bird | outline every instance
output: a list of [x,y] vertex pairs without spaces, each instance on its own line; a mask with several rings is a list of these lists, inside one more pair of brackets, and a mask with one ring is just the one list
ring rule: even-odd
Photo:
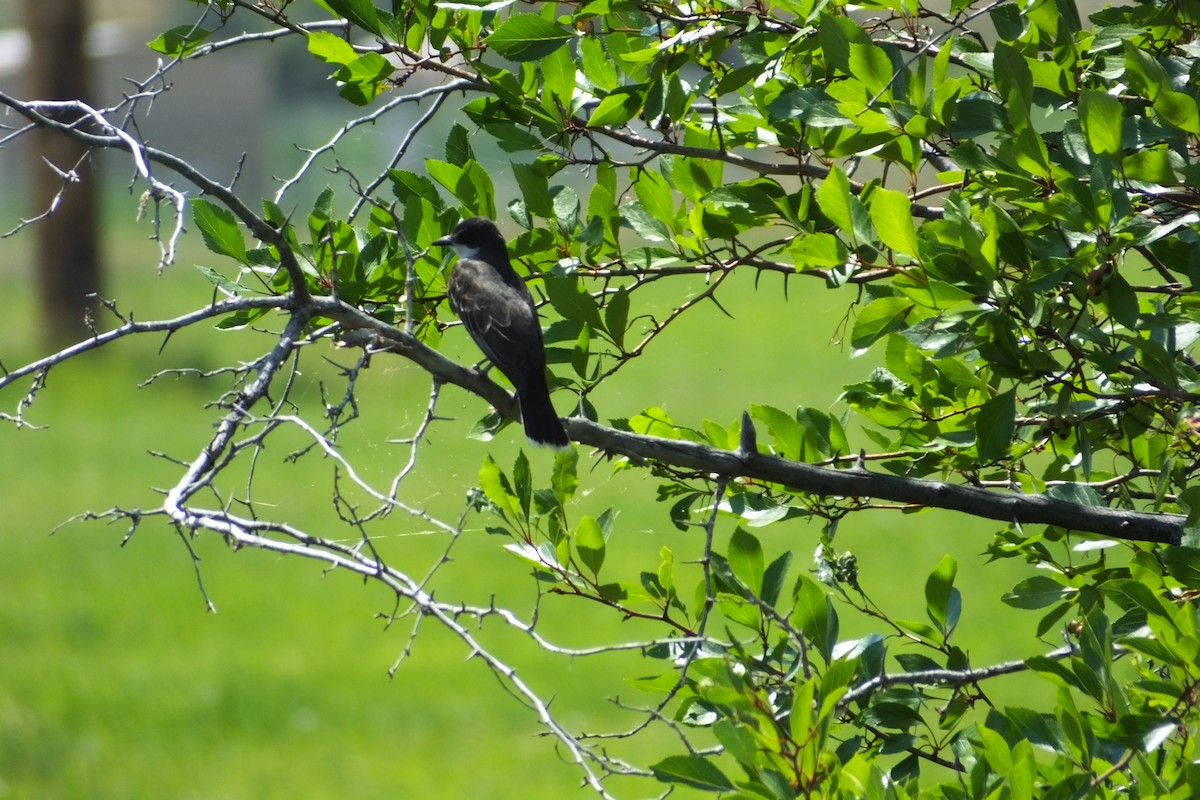
[[505,375],[515,388],[526,436],[533,443],[560,449],[568,446],[569,439],[551,401],[546,375],[546,358],[540,322],[530,291],[512,267],[504,238],[494,222],[484,217],[472,217],[459,222],[449,235],[433,241],[434,245],[450,248],[460,256],[447,281],[447,295],[452,311],[458,315],[471,338],[490,361]]

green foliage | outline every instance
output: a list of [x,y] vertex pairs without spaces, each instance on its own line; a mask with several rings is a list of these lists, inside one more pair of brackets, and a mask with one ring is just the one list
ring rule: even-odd
[[393,71],[392,65],[379,53],[369,52],[359,55],[349,43],[334,34],[322,31],[315,31],[308,36],[308,48],[311,53],[325,62],[338,66],[332,77],[342,85],[340,96],[358,105],[366,105],[384,90],[386,81]]
[[[286,292],[297,276],[276,267],[290,248],[309,293],[335,295],[387,320],[406,320],[423,342],[438,345],[446,316],[443,252],[431,246],[460,216],[509,214],[511,255],[542,297],[551,368],[586,416],[642,436],[738,451],[747,440],[740,421],[675,421],[658,406],[615,420],[597,392],[696,307],[720,312],[719,285],[733,271],[816,280],[852,308],[845,334],[854,351],[878,350],[884,365],[843,389],[837,410],[785,410],[746,399],[750,420],[764,427],[760,451],[809,466],[1049,496],[1078,506],[1190,514],[1187,543],[1195,546],[1198,385],[1200,116],[1200,12],[1194,4],[1150,0],[1082,16],[1070,0],[987,6],[991,31],[974,31],[984,6],[954,1],[948,14],[911,0],[868,3],[870,22],[840,2],[507,4],[373,4],[368,0],[317,3],[370,35],[367,44],[327,30],[305,31],[309,53],[331,66],[347,101],[367,105],[425,65],[420,52],[471,90],[441,158],[426,158],[423,173],[393,169],[360,216],[343,220],[331,189],[294,220],[267,209],[277,240],[247,248],[238,219],[211,202],[194,201],[193,218],[211,252],[237,263],[238,277],[207,273],[228,294]],[[1031,570],[1001,601],[1031,617],[1038,638],[1003,665],[976,664],[955,637],[972,622],[948,555],[923,580],[925,619],[907,620],[873,598],[852,554],[833,552],[839,520],[877,505],[870,499],[680,468],[664,456],[652,472],[669,522],[693,535],[686,555],[666,548],[631,573],[613,561],[621,530],[615,509],[577,515],[578,453],[557,454],[548,480],[522,452],[510,467],[485,458],[473,502],[505,547],[546,589],[654,626],[675,643],[646,649],[659,671],[636,681],[682,738],[716,744],[686,747],[645,768],[659,782],[729,797],[1189,797],[1200,793],[1194,750],[1200,665],[1196,610],[1200,552],[1189,547],[1093,540],[1059,527],[1008,525],[996,533],[989,556],[1026,562]],[[825,522],[814,565],[801,570],[766,529],[800,517]],[[1046,709],[994,704],[984,686],[1018,671],[1050,687],[1056,699]],[[513,186],[499,187],[470,140],[482,134],[512,157]],[[186,54],[201,34],[176,29],[153,43],[163,53]],[[692,280],[665,313],[650,289],[680,277]],[[849,641],[840,638],[847,614],[872,631]],[[643,469],[635,458],[617,458],[616,470]],[[781,367],[802,373],[781,349]]]

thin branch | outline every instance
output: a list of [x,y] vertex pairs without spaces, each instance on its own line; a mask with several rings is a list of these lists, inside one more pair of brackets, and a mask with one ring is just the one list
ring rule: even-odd
[[30,374],[41,372],[81,354],[134,334],[158,332],[173,332],[206,320],[240,310],[284,308],[288,305],[287,297],[241,297],[222,300],[205,307],[171,319],[140,322],[130,320],[118,327],[79,342],[53,354],[0,374],[0,389]]
[[[290,278],[292,293],[299,302],[309,296],[305,276],[287,239],[264,218],[252,211],[240,197],[228,187],[210,178],[183,159],[171,153],[139,143],[128,134],[100,118],[103,127],[109,134],[96,134],[80,130],[74,125],[61,122],[42,113],[41,104],[26,102],[0,91],[0,104],[10,107],[35,124],[71,137],[91,147],[123,149],[130,149],[140,174],[151,182],[152,190],[160,190],[179,201],[177,224],[182,231],[183,210],[181,193],[150,177],[148,163],[157,163],[167,167],[191,182],[205,193],[218,199],[245,225],[255,237],[276,247],[280,256],[280,262]],[[91,112],[95,111],[85,104],[72,101],[68,106]],[[169,250],[173,257],[173,242]]]
[[[370,113],[350,120],[343,124],[326,143],[309,151],[304,161],[293,176],[283,181],[273,197],[274,202],[279,203],[287,192],[308,174],[316,160],[326,153],[333,150],[348,133],[360,126],[373,123],[400,106],[413,102],[418,102],[433,95],[438,101],[425,116],[427,118],[439,108],[446,94],[466,87],[465,82],[457,81],[449,84],[437,86],[394,98]],[[411,130],[410,135],[406,137],[406,141],[411,141]],[[403,147],[399,153],[405,152]]]
[[[882,674],[874,676],[848,690],[838,702],[838,707],[842,708],[876,691],[892,686],[921,686],[932,685],[965,686],[994,677],[1026,671],[1030,668],[1025,660],[1006,662],[974,670],[936,669],[894,674]],[[1045,654],[1046,659],[1060,660],[1076,653],[1077,649],[1072,646],[1064,646]]]

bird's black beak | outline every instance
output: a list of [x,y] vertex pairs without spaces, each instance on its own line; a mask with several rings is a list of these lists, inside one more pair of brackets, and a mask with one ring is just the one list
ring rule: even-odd
[[451,236],[446,236],[436,240],[431,243],[434,245],[439,246],[448,247],[452,246],[453,242]]

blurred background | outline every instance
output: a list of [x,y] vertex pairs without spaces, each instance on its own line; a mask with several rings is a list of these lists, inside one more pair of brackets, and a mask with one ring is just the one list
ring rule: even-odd
[[[210,436],[219,411],[209,407],[229,381],[182,376],[143,383],[170,366],[212,368],[257,356],[271,345],[269,335],[205,328],[162,339],[129,340],[53,369],[25,416],[31,426],[0,425],[0,798],[516,798],[586,796],[578,774],[524,708],[453,638],[428,623],[393,679],[388,673],[409,644],[410,619],[388,626],[389,596],[313,562],[229,549],[214,537],[186,542],[162,521],[148,520],[128,538],[126,526],[71,519],[86,511],[154,506],[163,490]],[[731,279],[721,300],[730,318],[705,307],[625,371],[618,390],[601,397],[605,417],[625,417],[657,405],[688,426],[709,418],[728,424],[752,403],[834,409],[842,384],[866,377],[879,355],[852,360],[839,341],[853,296],[792,279],[786,298],[781,281],[744,274]],[[307,148],[323,145],[355,110],[336,98],[323,66],[293,40],[234,48],[170,71],[170,88],[138,122],[140,136],[223,181],[233,179],[252,206],[298,169]],[[1017,582],[1017,565],[983,566],[992,525],[967,524],[952,515],[878,512],[843,527],[838,542],[859,554],[864,583],[895,617],[924,618],[923,579],[947,551],[959,558],[966,648],[978,664],[1031,651],[1032,620],[972,616]],[[99,292],[138,319],[163,318],[204,305],[213,292],[196,265],[227,269],[189,232],[176,263],[160,273],[149,220],[136,220],[140,193],[127,157],[108,152],[84,169],[97,208],[93,251]],[[631,655],[582,659],[549,656],[499,629],[483,632],[577,731],[627,730],[640,719],[618,707],[653,703],[621,678],[663,672],[663,665]],[[84,6],[85,70],[95,106],[109,104],[154,72],[158,56],[144,45],[167,28],[195,21],[200,10],[185,0],[94,0]],[[624,580],[655,564],[661,546],[694,559],[701,533],[676,531],[642,475],[612,477],[608,462],[581,452],[581,513],[619,512],[606,567]],[[394,359],[377,359],[358,384],[362,418],[339,442],[367,477],[386,483],[409,454],[393,441],[412,433],[430,389],[426,376]],[[486,453],[508,468],[522,443],[511,427],[490,444],[467,438],[466,431],[485,411],[476,399],[447,390],[440,410],[459,419],[435,428],[404,499],[455,520]],[[61,339],[39,299],[39,279],[47,268],[40,222],[0,241],[0,364],[10,369],[47,354]],[[523,614],[535,608],[538,588],[476,514],[438,578],[444,596],[485,604],[494,596]],[[291,464],[279,451],[260,463],[255,497],[317,534],[348,538],[332,510],[330,466],[313,457]],[[566,646],[644,638],[657,632],[559,597],[543,611],[542,631]],[[0,150],[0,233],[43,211],[34,186],[46,170],[24,137]],[[31,99],[33,54],[22,6],[52,6],[51,0],[0,4],[0,91]],[[393,515],[377,540],[395,566],[419,576],[439,561],[449,542],[412,519]],[[396,116],[353,133],[336,151],[338,162],[382,168],[411,117]],[[790,522],[758,531],[771,555],[794,549],[794,570],[808,570],[819,523]],[[318,407],[321,386],[355,356],[330,350],[308,360],[298,397]],[[290,198],[297,209],[328,181],[344,200],[350,193],[329,157]],[[425,156],[440,156],[452,114],[425,132],[405,166],[418,171]],[[476,141],[505,205],[508,158]],[[653,728],[633,753],[641,763],[678,745]],[[469,363],[479,359],[462,335],[450,334],[446,352]],[[30,385],[23,383],[0,392],[0,409],[12,415]],[[549,454],[532,453],[536,485],[548,484]],[[613,784],[618,796],[649,797],[653,787]],[[845,616],[844,638],[873,628]],[[1013,683],[1013,695],[1030,704],[1028,692],[1050,690]],[[101,330],[115,323],[102,308],[95,313]],[[195,196],[190,187],[161,171],[158,176]],[[252,21],[241,12],[227,34]],[[10,111],[0,124],[21,124]]]

